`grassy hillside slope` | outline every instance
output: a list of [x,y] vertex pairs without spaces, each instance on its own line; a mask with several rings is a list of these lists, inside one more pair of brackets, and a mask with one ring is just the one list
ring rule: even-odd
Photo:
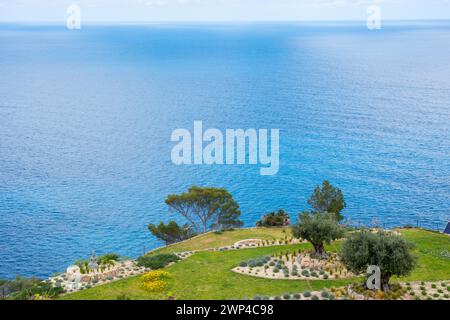
[[[310,248],[310,244],[297,244],[292,245],[211,252],[207,251],[196,253],[187,259],[164,269],[173,275],[167,288],[162,293],[150,293],[140,288],[139,277],[133,277],[67,295],[62,299],[117,299],[121,294],[131,299],[166,299],[170,294],[177,299],[240,299],[251,298],[256,295],[281,295],[285,293],[292,293],[341,286],[352,281],[350,280],[276,280],[259,278],[235,273],[230,270],[242,261],[265,255],[302,248]],[[417,229],[405,229],[400,231],[404,237],[416,245],[415,253],[419,256],[419,264],[415,271],[407,278],[397,279],[403,281],[433,281],[450,279],[450,237],[433,232]],[[220,234],[210,233],[172,246],[157,250],[158,253],[192,250],[229,245],[239,240],[251,238],[269,239],[282,238],[290,230],[257,228],[231,231]],[[337,251],[340,243],[333,243],[327,250]]]

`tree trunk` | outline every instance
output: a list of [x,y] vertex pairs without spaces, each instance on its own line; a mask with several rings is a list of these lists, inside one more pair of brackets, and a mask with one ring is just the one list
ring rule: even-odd
[[319,243],[317,244],[313,244],[314,248],[314,252],[313,256],[318,259],[327,259],[328,257],[324,247],[323,243]]
[[389,291],[389,285],[390,275],[384,274],[382,274],[381,276],[380,283],[381,289],[384,293],[385,292]]

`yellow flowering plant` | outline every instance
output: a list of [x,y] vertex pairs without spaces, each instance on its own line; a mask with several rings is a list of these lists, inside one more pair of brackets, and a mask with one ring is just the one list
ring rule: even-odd
[[158,292],[162,291],[166,288],[167,284],[166,280],[170,278],[170,273],[160,270],[154,270],[156,271],[151,271],[141,276],[141,284],[142,288],[148,291],[154,292]]

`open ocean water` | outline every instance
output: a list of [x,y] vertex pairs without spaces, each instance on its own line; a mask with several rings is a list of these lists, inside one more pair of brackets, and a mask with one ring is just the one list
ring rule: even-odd
[[[99,254],[113,252],[132,257],[161,244],[147,232],[147,224],[178,217],[169,214],[164,200],[168,194],[182,192],[192,185],[226,187],[240,204],[245,225],[250,227],[266,212],[283,208],[293,216],[307,207],[306,201],[317,184],[326,179],[343,190],[348,205],[344,213],[352,223],[371,224],[374,218],[389,227],[408,223],[443,229],[450,213],[450,24],[446,22],[414,23],[386,23],[382,31],[368,31],[363,23],[329,24],[204,24],[85,26],[79,31],[69,31],[64,26],[28,25],[0,25],[0,278],[33,275],[43,277],[64,269],[78,258],[88,257],[93,249]],[[176,166],[171,163],[171,132],[178,127],[192,129],[194,120],[202,120],[205,128],[280,128],[280,170],[276,176],[259,176],[259,166]]]

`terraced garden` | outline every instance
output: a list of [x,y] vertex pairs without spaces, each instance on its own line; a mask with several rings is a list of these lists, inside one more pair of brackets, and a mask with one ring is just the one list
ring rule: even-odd
[[[141,286],[141,276],[136,276],[70,294],[64,295],[60,299],[165,299],[169,297],[177,299],[252,299],[256,296],[279,297],[287,296],[292,297],[297,293],[320,291],[325,288],[337,288],[345,286],[359,279],[303,279],[299,280],[281,279],[270,279],[242,274],[231,271],[242,262],[266,256],[279,255],[289,251],[311,249],[308,243],[255,247],[218,251],[209,251],[208,248],[222,247],[231,245],[240,240],[247,239],[262,239],[266,240],[283,239],[291,237],[289,228],[254,228],[229,231],[220,234],[210,233],[170,246],[153,251],[150,255],[161,253],[201,250],[182,260],[163,269],[171,275],[167,279],[167,285],[160,292],[150,292]],[[420,229],[400,229],[399,232],[407,239],[416,245],[415,254],[419,257],[418,265],[409,277],[401,278],[393,278],[394,282],[410,283],[411,291],[419,291],[421,282],[428,282],[424,285],[427,289],[432,289],[430,282],[448,283],[450,279],[450,237],[437,233]],[[337,252],[341,243],[337,241],[326,247],[329,252]],[[441,287],[442,293],[437,298],[445,298],[447,287]],[[421,298],[431,298],[427,294]],[[435,290],[429,294],[436,294]]]

